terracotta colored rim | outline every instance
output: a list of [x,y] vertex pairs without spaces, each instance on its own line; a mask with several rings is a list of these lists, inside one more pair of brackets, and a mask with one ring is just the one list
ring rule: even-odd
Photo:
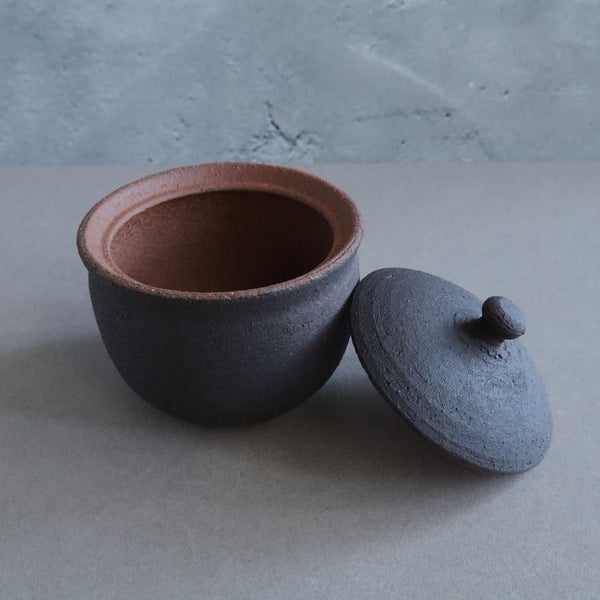
[[[123,186],[102,199],[87,213],[78,230],[77,245],[81,258],[88,269],[117,284],[143,293],[169,298],[215,300],[258,297],[300,288],[325,276],[356,251],[362,236],[361,220],[357,209],[350,197],[326,181],[302,171],[285,167],[251,163],[224,162],[203,164],[172,169],[148,176]],[[333,239],[332,247],[325,260],[308,272],[295,278],[264,287],[224,292],[197,292],[153,287],[134,279],[119,269],[111,257],[110,248],[112,238],[122,225],[134,216],[160,203],[190,195],[218,191],[260,191],[285,197],[307,204],[326,219],[332,229]]]

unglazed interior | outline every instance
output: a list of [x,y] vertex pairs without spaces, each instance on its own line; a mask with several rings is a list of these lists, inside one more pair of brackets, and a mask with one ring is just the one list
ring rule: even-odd
[[314,208],[293,198],[271,193],[247,191],[217,191],[190,195],[161,202],[136,214],[122,224],[110,239],[109,253],[116,267],[132,279],[156,288],[194,292],[225,292],[266,287],[294,279],[310,272],[327,258],[333,247],[334,235],[328,220]]

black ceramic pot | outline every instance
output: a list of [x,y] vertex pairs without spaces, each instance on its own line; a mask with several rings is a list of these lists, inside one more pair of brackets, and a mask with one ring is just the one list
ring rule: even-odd
[[127,383],[148,402],[173,415],[203,423],[230,424],[265,419],[298,405],[319,389],[336,369],[349,340],[348,303],[359,277],[357,252],[361,237],[360,216],[349,197],[327,182],[293,169],[255,164],[221,163],[179,168],[147,177],[117,190],[94,206],[81,224],[77,238],[80,255],[89,272],[89,286],[95,316],[108,354]]

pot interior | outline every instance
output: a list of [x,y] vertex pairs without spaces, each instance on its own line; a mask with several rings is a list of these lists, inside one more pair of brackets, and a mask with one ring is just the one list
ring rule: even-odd
[[295,199],[270,193],[243,191],[222,191],[198,194],[168,200],[147,209],[128,220],[113,235],[109,249],[112,260],[119,269],[133,279],[154,287],[175,290],[201,292],[220,292],[244,290],[268,286],[296,278],[311,271],[326,259],[333,246],[333,231],[326,218],[315,209]]

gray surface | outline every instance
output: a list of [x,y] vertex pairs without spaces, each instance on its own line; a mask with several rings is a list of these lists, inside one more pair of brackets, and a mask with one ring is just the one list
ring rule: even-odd
[[146,172],[140,168],[48,168],[0,169],[2,204],[0,251],[0,598],[147,598],[389,598],[452,599],[595,598],[600,588],[600,459],[598,268],[600,257],[600,165],[592,163],[548,164],[490,164],[321,166],[310,169],[351,192],[364,215],[366,233],[361,252],[363,274],[377,267],[398,265],[426,270],[460,283],[481,297],[502,293],[521,305],[529,324],[524,339],[547,384],[555,419],[555,437],[546,460],[522,476],[485,476],[452,464],[406,428],[371,387],[351,348],[326,388],[300,408],[262,425],[240,429],[206,430],[179,422],[152,409],[127,389],[108,360],[98,336],[87,296],[85,272],[75,253],[74,230],[87,208],[104,193]]
[[224,159],[272,161],[373,161],[407,159],[598,159],[600,74],[600,1],[478,0],[348,0],[341,2],[282,0],[189,0],[136,2],[121,0],[105,2],[0,0],[0,164],[192,163]]

